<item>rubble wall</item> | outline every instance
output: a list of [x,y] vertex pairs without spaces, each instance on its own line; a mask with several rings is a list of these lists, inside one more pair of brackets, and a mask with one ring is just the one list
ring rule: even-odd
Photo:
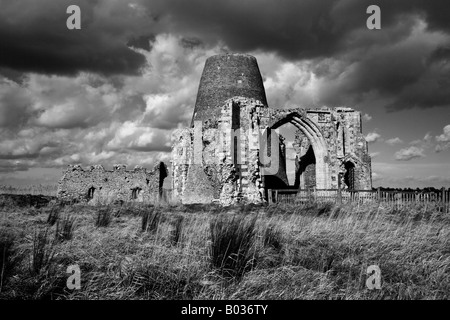
[[151,170],[137,166],[131,171],[126,170],[126,165],[114,165],[113,170],[105,170],[103,166],[99,165],[83,168],[79,165],[69,165],[58,184],[57,198],[63,201],[76,202],[81,202],[93,204],[104,204],[116,202],[126,202],[133,201],[138,202],[153,203],[158,201],[162,187],[164,179],[167,175],[167,169],[164,163],[161,162]]

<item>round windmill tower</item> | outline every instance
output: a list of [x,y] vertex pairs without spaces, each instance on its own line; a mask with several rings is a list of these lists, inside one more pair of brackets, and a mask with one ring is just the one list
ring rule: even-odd
[[267,107],[267,101],[262,79],[256,58],[250,55],[244,54],[231,53],[212,56],[206,60],[205,65],[200,82],[194,111],[191,123],[192,128],[195,120],[204,121],[208,119],[217,119],[220,115],[220,107],[226,100],[236,96],[257,99]]

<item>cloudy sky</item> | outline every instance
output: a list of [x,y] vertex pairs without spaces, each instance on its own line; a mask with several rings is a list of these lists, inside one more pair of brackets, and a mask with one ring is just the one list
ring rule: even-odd
[[[214,1],[188,0],[0,0],[0,184],[24,185],[32,183],[55,184],[68,163],[101,164],[108,168],[115,163],[140,164],[151,168],[157,159],[169,160],[171,130],[187,126],[191,117],[201,73],[206,57],[225,52],[241,52],[257,57],[263,78],[269,105],[274,108],[294,107],[349,106],[361,111],[364,116],[363,128],[372,156],[375,186],[426,187],[450,187],[450,24],[447,1],[386,0],[382,1],[347,0],[244,0]],[[368,30],[366,9],[371,3],[381,7],[381,30]],[[68,30],[66,8],[73,4],[81,7],[81,30]]]

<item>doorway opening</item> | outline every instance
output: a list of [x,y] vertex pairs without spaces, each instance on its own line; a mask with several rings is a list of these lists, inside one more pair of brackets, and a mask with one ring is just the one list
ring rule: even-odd
[[93,199],[94,198],[95,190],[96,190],[92,185],[88,190],[87,197],[88,201]]
[[132,190],[132,199],[134,200],[138,199],[139,196],[142,189],[138,187],[134,188]]
[[344,165],[345,167],[344,182],[348,189],[351,190],[355,190],[355,165],[350,161],[346,161]]

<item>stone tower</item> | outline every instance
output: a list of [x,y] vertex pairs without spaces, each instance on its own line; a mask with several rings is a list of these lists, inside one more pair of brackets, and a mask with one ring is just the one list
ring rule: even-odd
[[[223,54],[208,58],[201,78],[195,108],[190,127],[174,130],[173,135],[173,147],[171,156],[173,197],[184,203],[204,203],[217,202],[226,205],[243,201],[256,203],[267,201],[272,190],[289,189],[302,191],[315,189],[323,194],[337,189],[339,185],[348,190],[372,190],[371,160],[363,133],[360,112],[346,107],[330,108],[326,107],[281,109],[273,109],[268,107],[262,79],[256,59],[252,56],[241,54]],[[295,138],[291,147],[295,156],[295,168],[294,185],[289,184],[286,167],[286,150],[288,146],[278,129],[289,122],[296,128]]]
[[210,119],[218,119],[220,116],[220,108],[226,100],[236,96],[248,98],[252,98],[259,101],[265,106],[267,106],[267,101],[262,79],[256,58],[250,55],[233,53],[234,54],[222,54],[209,57],[206,61],[200,82],[194,111],[190,127],[194,127],[194,121],[199,120],[204,121]]

